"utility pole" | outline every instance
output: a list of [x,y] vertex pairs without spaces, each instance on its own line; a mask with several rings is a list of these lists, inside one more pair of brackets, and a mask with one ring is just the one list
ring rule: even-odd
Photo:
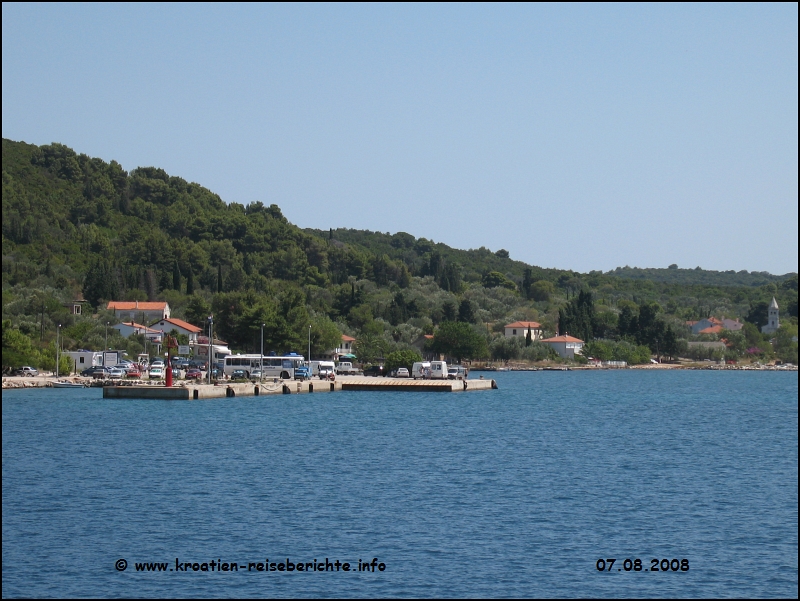
[[208,371],[208,380],[210,385],[211,383],[212,364],[213,342],[213,315],[208,316],[209,330],[209,334],[208,363],[207,367]]
[[311,368],[310,364],[311,360],[311,335],[312,325],[308,325],[308,353],[307,364],[309,368],[309,374],[310,372],[310,368]]
[[263,333],[265,325],[263,322],[261,325],[261,340],[260,363],[260,372],[259,370],[260,376],[259,381],[262,382],[263,380],[263,348],[264,340]]
[[59,356],[60,336],[60,332],[61,324],[58,324],[57,331],[57,337],[55,353],[56,360],[55,377],[58,378],[59,374]]

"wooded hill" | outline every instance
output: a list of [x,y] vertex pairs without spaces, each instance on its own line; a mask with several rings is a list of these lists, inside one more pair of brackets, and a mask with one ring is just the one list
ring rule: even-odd
[[40,345],[49,343],[57,321],[77,330],[65,330],[68,345],[87,346],[98,343],[96,324],[66,314],[64,304],[82,296],[98,311],[106,300],[168,300],[176,316],[198,323],[213,311],[221,334],[238,350],[255,350],[263,322],[267,348],[278,350],[303,349],[312,322],[314,347],[321,351],[342,332],[360,337],[362,357],[408,347],[413,340],[443,321],[461,321],[486,334],[489,351],[502,324],[519,319],[537,320],[552,334],[583,291],[592,303],[592,312],[606,316],[598,334],[609,339],[624,339],[615,322],[625,301],[637,307],[658,302],[660,319],[683,338],[682,321],[714,315],[762,320],[765,304],[775,295],[786,318],[797,315],[797,275],[715,272],[693,269],[645,270],[626,268],[603,274],[547,269],[512,260],[504,250],[460,250],[403,232],[393,234],[345,229],[326,231],[301,229],[287,221],[277,205],[226,203],[215,193],[152,166],[126,172],[117,162],[88,157],[60,144],[37,146],[4,139],[2,145],[3,193],[3,326],[5,366],[6,329],[13,329]]

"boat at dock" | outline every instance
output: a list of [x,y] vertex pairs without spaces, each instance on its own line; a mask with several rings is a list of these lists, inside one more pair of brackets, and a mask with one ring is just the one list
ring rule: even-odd
[[51,383],[53,388],[82,388],[86,387],[85,384],[77,382],[59,381]]

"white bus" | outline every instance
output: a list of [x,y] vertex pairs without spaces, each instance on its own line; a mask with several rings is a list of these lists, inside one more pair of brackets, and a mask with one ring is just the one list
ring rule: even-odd
[[229,355],[225,357],[223,370],[226,377],[230,377],[235,370],[244,370],[248,379],[252,371],[262,368],[262,378],[295,379],[295,369],[304,365],[304,357],[295,353],[282,356],[270,356],[264,355],[262,365],[262,356],[258,354]]

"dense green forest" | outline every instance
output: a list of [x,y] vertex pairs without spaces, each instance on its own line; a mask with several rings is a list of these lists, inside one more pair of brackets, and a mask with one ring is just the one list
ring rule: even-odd
[[[52,360],[56,329],[60,323],[66,348],[103,348],[106,322],[114,318],[102,309],[106,300],[167,300],[176,316],[200,325],[213,312],[218,333],[237,351],[255,351],[260,345],[261,323],[265,324],[265,347],[275,351],[304,350],[311,324],[313,353],[335,346],[341,333],[356,336],[358,356],[365,361],[407,349],[424,333],[439,333],[435,348],[447,353],[447,341],[458,335],[473,342],[464,358],[543,359],[551,356],[541,344],[505,340],[499,335],[505,323],[521,319],[541,322],[546,334],[567,331],[606,345],[613,355],[644,361],[647,349],[669,355],[685,354],[690,335],[684,321],[710,316],[740,318],[753,322],[747,334],[726,337],[731,353],[791,359],[797,355],[797,275],[679,269],[620,268],[611,272],[580,273],[539,267],[512,260],[506,250],[460,250],[403,232],[393,234],[345,229],[304,231],[286,220],[277,205],[226,203],[215,193],[152,166],[127,172],[116,162],[92,158],[55,143],[41,147],[3,139],[3,365],[27,362],[46,367]],[[765,321],[767,303],[775,296],[786,328],[775,346],[757,332]],[[71,316],[66,307],[76,299],[86,299],[93,309],[83,316]],[[108,344],[136,352],[143,340],[117,340],[112,333]]]

